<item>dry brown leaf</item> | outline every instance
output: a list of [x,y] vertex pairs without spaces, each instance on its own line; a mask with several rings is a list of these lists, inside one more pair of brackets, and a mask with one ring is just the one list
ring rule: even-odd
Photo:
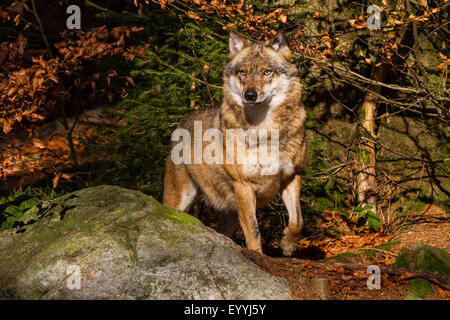
[[43,143],[39,140],[35,138],[35,139],[32,140],[33,145],[39,148],[40,149],[45,149],[46,147],[44,143]]
[[60,176],[58,173],[52,180],[52,186],[54,190],[58,185],[60,177]]
[[198,15],[191,11],[187,11],[189,12],[186,12],[186,16],[191,19],[198,20],[196,21],[201,21],[202,19],[202,18],[198,16]]

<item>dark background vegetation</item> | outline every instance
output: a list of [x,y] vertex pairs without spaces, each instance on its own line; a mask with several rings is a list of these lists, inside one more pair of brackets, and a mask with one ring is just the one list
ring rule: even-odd
[[[134,1],[128,0],[92,1],[23,1],[3,1],[0,5],[0,151],[1,190],[0,229],[11,228],[25,210],[38,203],[78,189],[101,184],[111,184],[139,190],[156,198],[161,199],[164,164],[170,142],[170,135],[180,118],[189,111],[207,107],[221,102],[222,70],[227,61],[227,41],[230,28],[252,39],[266,40],[279,30],[289,38],[304,87],[302,99],[307,109],[308,162],[303,176],[301,197],[306,236],[326,235],[336,237],[346,234],[393,233],[415,221],[417,214],[436,206],[449,213],[449,172],[448,91],[448,2],[444,1],[227,1]],[[278,197],[259,213],[264,246],[276,254],[280,236],[287,219],[284,207]],[[383,8],[381,30],[371,31],[366,28],[367,6],[376,4]],[[71,3],[81,7],[81,31],[68,31],[66,27],[66,8]],[[374,180],[364,200],[359,197],[360,174],[365,172],[370,161]],[[214,213],[199,204],[192,213],[214,228],[216,222]],[[373,99],[376,103],[372,113],[374,129],[367,129],[367,107]],[[236,240],[242,242],[242,235],[236,234]]]

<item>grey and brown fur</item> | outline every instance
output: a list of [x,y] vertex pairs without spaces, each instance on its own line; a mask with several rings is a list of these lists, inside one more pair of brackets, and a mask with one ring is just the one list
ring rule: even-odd
[[[305,111],[301,101],[301,87],[296,66],[290,62],[291,52],[284,36],[280,33],[268,42],[253,42],[232,33],[229,40],[230,59],[224,70],[223,101],[220,107],[199,110],[186,115],[179,124],[179,128],[185,128],[193,135],[193,123],[198,120],[202,121],[202,129],[217,128],[225,135],[225,129],[279,129],[279,171],[273,175],[261,175],[258,165],[250,168],[244,164],[185,164],[175,165],[169,156],[166,161],[163,204],[185,212],[197,199],[202,199],[218,211],[223,212],[237,212],[245,236],[247,248],[262,252],[261,241],[256,214],[256,209],[270,202],[277,192],[281,192],[283,201],[289,214],[289,224],[284,230],[281,246],[285,255],[291,255],[296,248],[301,235],[303,224],[299,200],[301,179],[299,173],[305,164],[306,156],[305,129]],[[221,229],[226,234],[232,234],[236,226],[230,213],[229,222]]]

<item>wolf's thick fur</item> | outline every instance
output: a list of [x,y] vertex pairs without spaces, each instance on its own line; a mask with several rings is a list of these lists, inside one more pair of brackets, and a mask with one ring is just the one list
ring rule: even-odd
[[[279,129],[279,171],[272,175],[261,175],[261,164],[183,164],[175,165],[169,154],[166,163],[163,204],[185,212],[200,197],[219,212],[237,212],[246,240],[247,248],[261,252],[261,242],[256,215],[256,208],[267,204],[277,192],[282,192],[282,198],[289,214],[289,225],[285,228],[281,246],[285,255],[291,255],[295,249],[300,238],[303,222],[301,214],[299,197],[300,191],[300,170],[304,167],[306,156],[305,131],[305,110],[300,101],[301,91],[297,68],[290,61],[291,54],[284,36],[280,34],[265,43],[246,40],[232,33],[229,40],[230,60],[224,69],[223,102],[219,108],[209,108],[190,113],[181,120],[179,127],[186,129],[194,136],[194,121],[201,121],[203,132],[210,128],[219,129],[225,138],[227,129]],[[230,223],[224,225],[221,230],[230,235],[236,228],[230,213]],[[203,141],[203,147],[208,145]]]

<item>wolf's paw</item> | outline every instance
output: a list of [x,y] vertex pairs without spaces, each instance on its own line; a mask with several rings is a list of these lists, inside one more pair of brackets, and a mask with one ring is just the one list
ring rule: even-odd
[[289,226],[284,229],[284,235],[281,241],[281,247],[283,251],[283,255],[286,256],[291,256],[297,247],[298,243],[301,238],[301,228],[297,228],[289,227]]

